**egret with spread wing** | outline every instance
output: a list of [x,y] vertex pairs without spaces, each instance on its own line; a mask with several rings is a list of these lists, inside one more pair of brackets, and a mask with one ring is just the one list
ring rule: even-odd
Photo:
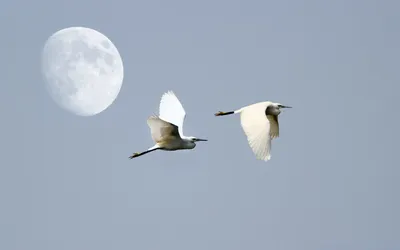
[[240,113],[241,125],[247,137],[248,143],[257,159],[267,161],[271,159],[271,141],[275,138],[279,137],[279,129],[278,116],[281,112],[280,108],[292,108],[281,104],[280,103],[266,102],[261,102],[244,107],[235,111],[223,112],[221,111],[215,114],[215,116],[222,116]]
[[159,116],[151,116],[147,119],[147,123],[150,129],[152,138],[156,144],[147,150],[139,153],[132,154],[129,158],[131,159],[148,153],[157,150],[175,151],[176,150],[193,149],[198,141],[208,141],[205,139],[201,139],[191,136],[183,136],[183,125],[186,115],[184,108],[176,96],[172,91],[165,92],[160,100]]

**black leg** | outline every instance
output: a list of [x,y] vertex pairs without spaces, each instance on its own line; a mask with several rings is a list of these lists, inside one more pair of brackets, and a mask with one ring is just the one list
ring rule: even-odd
[[132,159],[146,154],[156,150],[160,149],[162,148],[153,148],[155,149],[150,149],[146,151],[138,153],[135,153],[133,154],[128,158]]
[[215,112],[215,116],[222,116],[234,114],[234,111],[224,112],[220,111],[216,113]]

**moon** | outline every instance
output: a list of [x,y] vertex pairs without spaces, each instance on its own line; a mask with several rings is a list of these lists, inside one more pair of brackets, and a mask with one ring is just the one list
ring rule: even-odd
[[114,101],[117,97],[122,86],[124,75],[124,69],[122,59],[115,45],[103,34],[93,29],[82,27],[70,27],[58,31],[51,35],[46,42],[42,51],[42,73],[46,83],[46,88],[52,99],[62,108],[79,116],[93,116],[107,109]]

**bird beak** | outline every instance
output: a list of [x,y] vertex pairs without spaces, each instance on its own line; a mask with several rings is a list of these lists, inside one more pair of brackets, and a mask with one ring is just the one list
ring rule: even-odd
[[283,105],[279,108],[293,108],[289,106],[285,106]]
[[205,139],[196,138],[196,141],[207,141],[209,140]]

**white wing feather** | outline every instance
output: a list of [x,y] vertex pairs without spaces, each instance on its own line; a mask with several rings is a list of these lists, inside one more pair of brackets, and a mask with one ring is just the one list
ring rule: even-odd
[[182,137],[183,135],[183,124],[186,114],[184,109],[181,103],[174,93],[171,91],[167,91],[169,92],[164,93],[161,99],[160,103],[159,112],[159,116],[161,119],[178,126],[179,133]]
[[271,156],[270,154],[271,148],[271,141],[272,139],[270,135],[270,123],[265,114],[265,110],[268,105],[268,102],[264,102],[260,103],[257,103],[246,107],[242,109],[241,114],[241,124],[244,131],[247,137],[248,142],[256,157],[258,159],[266,161],[270,160]]
[[165,121],[156,116],[151,116],[147,119],[147,123],[151,131],[151,135],[153,140],[157,143],[161,143],[167,141],[172,138],[179,138],[179,136],[178,127],[175,125]]

